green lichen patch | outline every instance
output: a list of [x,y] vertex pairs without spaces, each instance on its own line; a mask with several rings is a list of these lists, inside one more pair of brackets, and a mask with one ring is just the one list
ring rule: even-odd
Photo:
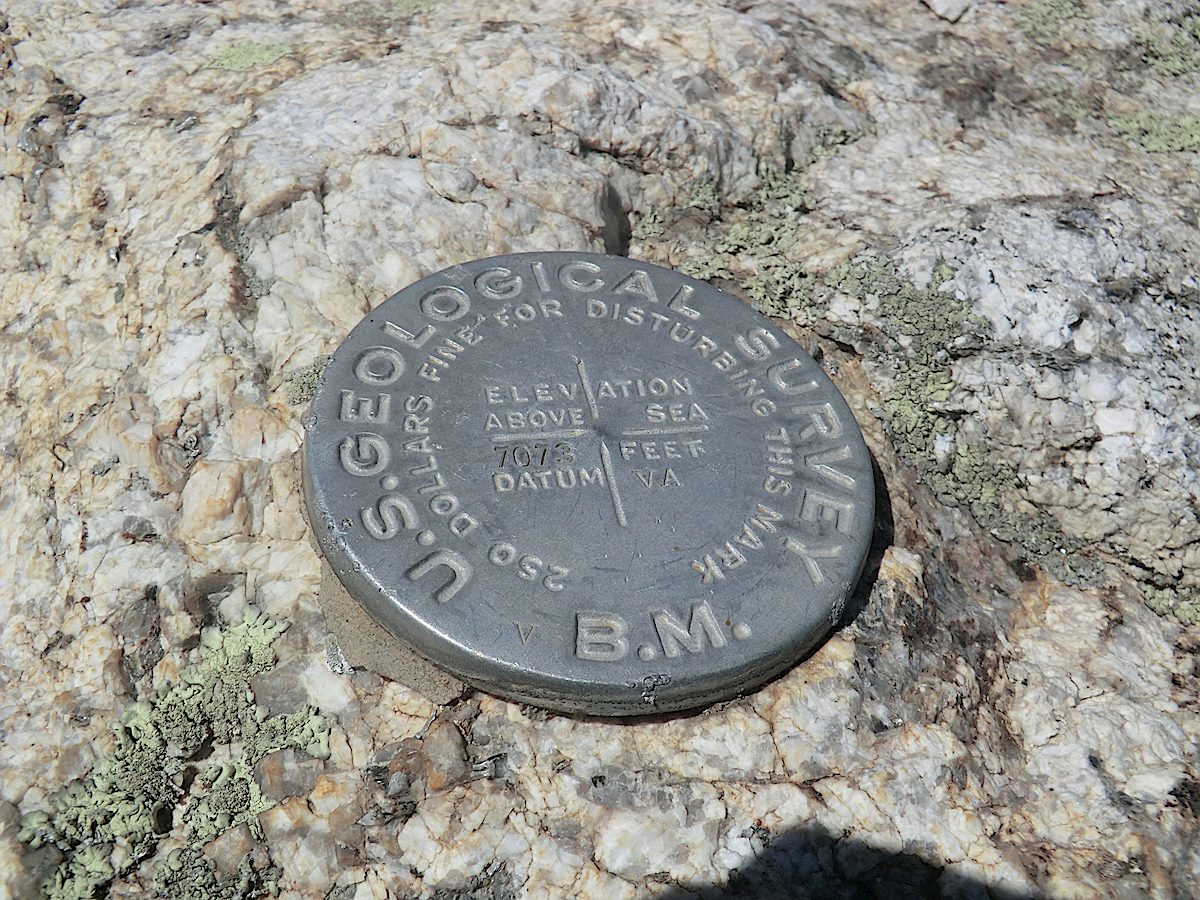
[[309,365],[293,370],[284,377],[284,383],[286,387],[286,399],[289,404],[295,406],[305,404],[314,396],[318,384],[330,361],[330,357],[322,357]]
[[711,218],[717,217],[721,209],[721,197],[716,183],[712,181],[703,181],[696,186],[685,203],[689,208],[697,210]]
[[1134,114],[1110,117],[1107,123],[1114,133],[1125,139],[1138,144],[1152,152],[1180,152],[1200,150],[1200,118],[1189,116],[1172,116],[1150,111],[1142,111]]
[[826,158],[837,152],[838,148],[855,140],[859,135],[839,125],[833,124],[823,124],[816,127],[816,138],[809,153],[807,159],[797,160],[797,165],[803,168],[813,163]]
[[806,321],[814,304],[808,294],[819,282],[806,269],[798,251],[803,217],[815,208],[815,199],[803,180],[806,167],[859,137],[837,124],[814,125],[812,139],[804,158],[793,160],[790,169],[760,163],[757,184],[745,197],[723,198],[718,184],[710,180],[698,182],[683,202],[673,209],[649,209],[633,222],[632,237],[645,255],[669,258],[677,269],[699,279],[735,284],[764,312]]
[[156,894],[176,900],[243,900],[247,898],[275,895],[278,891],[279,870],[272,866],[259,866],[250,854],[240,861],[236,872],[223,878],[218,876],[198,849],[190,847],[173,850],[155,872]]
[[1200,623],[1200,588],[1191,587],[1185,588],[1166,588],[1148,585],[1142,587],[1144,601],[1149,608],[1161,616],[1174,618],[1186,627]]
[[230,71],[246,71],[271,65],[288,54],[291,49],[284,43],[262,43],[246,41],[237,43],[218,52],[211,58],[210,65],[214,68]]
[[1053,44],[1058,40],[1062,27],[1069,20],[1083,15],[1083,5],[1077,0],[1035,0],[1023,7],[1020,13],[1020,26],[1022,31],[1035,42],[1045,45]]
[[702,240],[688,247],[678,267],[684,272],[700,279],[722,279],[737,283],[749,298],[764,312],[784,316],[807,309],[809,304],[796,303],[797,298],[807,296],[815,281],[795,252],[803,215],[813,209],[813,198],[802,183],[800,173],[766,168],[759,172],[759,185],[736,207],[710,223]]
[[937,267],[927,285],[918,287],[902,276],[889,259],[872,259],[852,262],[825,276],[837,290],[873,302],[881,325],[894,344],[887,352],[895,360],[893,382],[882,394],[879,413],[900,456],[913,465],[941,502],[968,509],[974,518],[998,538],[1019,547],[1024,555],[1067,583],[1094,584],[1101,574],[1098,563],[1082,553],[1082,543],[1066,536],[1055,519],[1044,512],[1015,509],[1013,504],[1021,483],[1011,468],[993,462],[982,433],[963,424],[945,408],[954,388],[952,368],[954,357],[979,340],[987,324],[973,314],[968,303],[943,288],[953,273],[947,266]]
[[256,837],[261,837],[257,819],[258,814],[270,808],[273,804],[261,793],[244,755],[209,766],[196,778],[197,798],[190,808],[195,836],[200,842],[206,842],[232,827],[246,822]]
[[1138,43],[1143,61],[1159,74],[1168,77],[1177,77],[1200,70],[1200,15],[1187,15],[1177,22],[1157,23],[1146,28],[1139,34]]
[[[114,730],[115,748],[97,762],[89,776],[68,786],[51,797],[51,809],[26,815],[19,837],[34,848],[50,843],[65,855],[63,861],[43,887],[43,896],[60,899],[92,897],[153,853],[162,839],[172,832],[197,846],[242,822],[253,824],[256,815],[269,806],[251,775],[255,763],[277,749],[296,748],[323,759],[328,756],[329,723],[310,709],[284,716],[270,716],[256,703],[248,682],[253,677],[272,668],[276,660],[271,644],[287,627],[250,611],[242,624],[202,631],[198,664],[182,671],[176,683],[162,687],[153,698],[128,706]],[[210,756],[222,762],[205,762]]]
[[1089,106],[1085,91],[1073,85],[1056,82],[1039,85],[1039,95],[1030,102],[1031,106],[1045,115],[1053,124],[1070,129],[1074,128],[1089,115]]
[[661,210],[657,208],[652,208],[634,222],[631,232],[632,240],[640,242],[650,242],[655,241],[665,236],[667,228],[667,224]]

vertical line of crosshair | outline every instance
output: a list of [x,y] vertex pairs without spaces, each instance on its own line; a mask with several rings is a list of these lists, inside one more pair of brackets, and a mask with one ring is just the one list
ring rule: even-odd
[[[611,459],[610,451],[602,435],[600,441],[600,452],[602,468],[607,482],[618,523],[623,527],[627,526],[627,521],[623,504],[619,494]],[[590,413],[594,422],[599,422],[599,415],[597,401],[588,377],[585,364],[581,358],[576,358],[576,366]]]
[[582,359],[576,357],[576,365],[586,399],[589,407],[590,413],[594,421],[598,421],[599,417],[597,402],[588,377],[585,364]]

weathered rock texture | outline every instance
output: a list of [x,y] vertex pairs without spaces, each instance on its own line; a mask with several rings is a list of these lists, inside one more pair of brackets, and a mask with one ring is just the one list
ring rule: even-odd
[[[1200,647],[1200,397],[1195,370],[1200,333],[1200,11],[1194,3],[1080,0],[794,3],[436,1],[140,3],[12,0],[0,16],[0,207],[2,618],[0,641],[0,894],[180,896],[688,896],[712,885],[759,894],[832,896],[837,885],[962,896],[1200,895],[1199,651]],[[326,355],[365,312],[412,279],[460,260],[508,251],[566,248],[628,253],[705,276],[791,321],[852,400],[880,466],[879,544],[854,619],[807,662],[754,695],[696,717],[623,725],[548,716],[481,696],[442,709],[332,653],[315,597],[321,570],[305,534],[292,458],[302,439],[303,393]]]

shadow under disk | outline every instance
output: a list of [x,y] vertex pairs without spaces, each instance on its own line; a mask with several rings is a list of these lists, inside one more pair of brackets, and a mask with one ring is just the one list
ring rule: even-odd
[[895,532],[892,506],[887,484],[874,454],[870,454],[875,496],[875,515],[871,542],[861,575],[847,600],[842,616],[831,634],[837,632],[852,623],[867,605],[873,588],[878,578],[881,561],[886,550],[894,544]]

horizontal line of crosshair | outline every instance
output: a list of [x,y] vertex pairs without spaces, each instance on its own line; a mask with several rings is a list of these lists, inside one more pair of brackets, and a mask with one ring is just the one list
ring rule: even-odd
[[622,436],[655,436],[704,432],[708,430],[708,425],[702,425],[656,427],[622,430]]
[[585,429],[578,429],[574,430],[546,431],[527,433],[492,434],[492,442],[534,441],[561,438],[574,438],[582,436],[589,432]]
[[[575,429],[571,430],[546,431],[525,433],[494,434],[490,437],[496,443],[543,440],[580,437],[588,433],[588,429]],[[621,432],[622,436],[658,436],[704,432],[709,430],[708,425],[681,426],[653,427],[634,429],[626,429]]]

